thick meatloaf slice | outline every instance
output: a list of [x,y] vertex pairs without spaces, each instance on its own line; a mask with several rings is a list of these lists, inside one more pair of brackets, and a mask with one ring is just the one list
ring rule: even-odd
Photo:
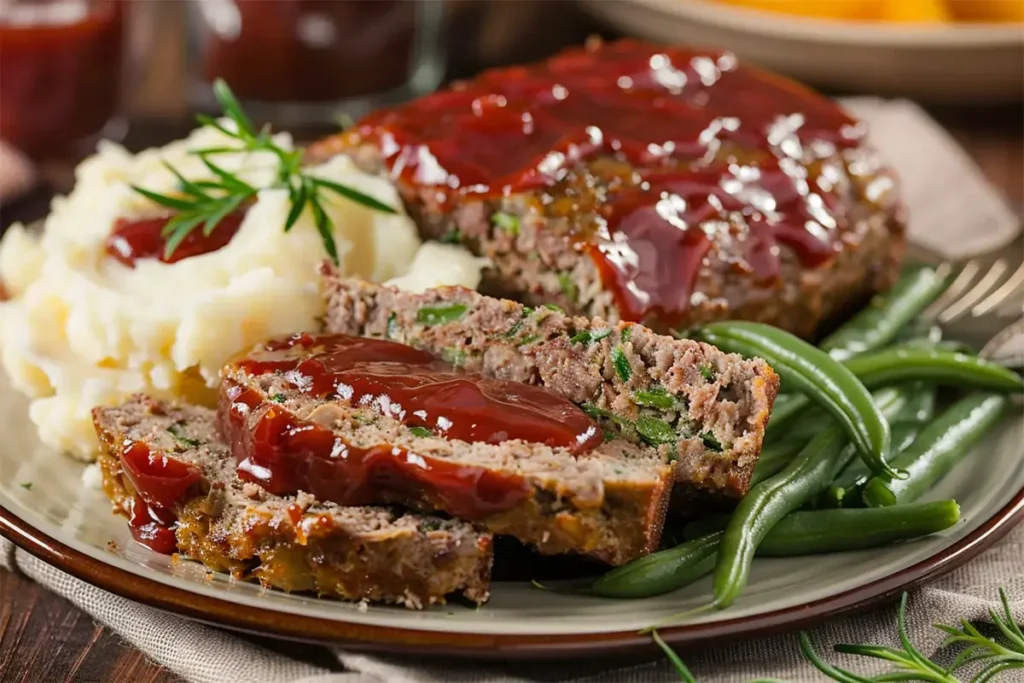
[[[272,496],[256,485],[239,482],[230,450],[217,434],[215,412],[207,408],[164,403],[138,395],[119,407],[94,409],[93,418],[102,447],[99,463],[103,473],[103,487],[116,513],[135,519],[141,514],[176,517],[176,542],[178,551],[216,571],[227,571],[240,578],[257,578],[263,585],[289,591],[312,591],[335,598],[396,603],[417,609],[444,600],[446,595],[460,593],[474,602],[483,603],[488,598],[493,538],[465,522],[402,512],[386,507],[345,507],[315,500],[311,495]],[[170,462],[189,474],[175,503],[164,509],[155,500],[167,503],[166,492],[152,487],[153,466]],[[149,472],[125,464],[130,449],[143,447],[141,466]]]
[[621,41],[569,50],[540,64],[494,70],[418,100],[373,113],[347,131],[310,147],[310,158],[321,159],[343,152],[367,170],[393,178],[423,237],[460,242],[494,264],[484,274],[481,291],[537,305],[551,302],[576,315],[640,322],[659,332],[722,319],[746,319],[770,323],[807,338],[852,306],[894,283],[905,247],[903,211],[892,172],[868,145],[863,127],[832,102],[786,79],[737,62],[729,53]]
[[698,342],[655,334],[641,325],[569,316],[550,307],[529,308],[516,302],[488,297],[467,289],[446,287],[415,294],[340,276],[328,263],[323,270],[327,312],[324,324],[329,332],[391,339],[445,357],[470,371],[493,377],[543,386],[560,394],[597,418],[605,432],[631,443],[655,447],[664,461],[674,463],[677,494],[682,500],[711,498],[738,499],[746,492],[780,380],[761,359],[747,360]]
[[[240,475],[278,492],[299,488],[320,498],[346,504],[391,503],[422,510],[439,511],[474,522],[495,534],[511,536],[545,554],[580,553],[617,566],[657,549],[673,484],[673,471],[657,449],[620,439],[600,444],[578,458],[569,448],[522,440],[504,440],[499,443],[442,438],[416,426],[409,426],[392,415],[393,399],[385,404],[344,399],[341,390],[329,397],[309,394],[307,378],[299,371],[255,373],[241,359],[223,368],[220,406],[221,430],[234,447]],[[330,336],[303,335],[308,345],[292,347],[284,354],[300,362],[319,363],[306,356]],[[261,358],[259,348],[246,358]]]

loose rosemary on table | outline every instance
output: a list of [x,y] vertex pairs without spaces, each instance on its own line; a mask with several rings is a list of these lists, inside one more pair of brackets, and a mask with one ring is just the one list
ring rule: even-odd
[[[884,683],[894,681],[918,681],[924,683],[995,683],[999,681],[1019,680],[996,676],[1012,670],[1024,670],[1024,632],[1021,625],[1014,620],[1005,590],[999,589],[1002,612],[989,609],[989,615],[996,634],[992,637],[986,636],[967,620],[961,620],[959,627],[937,624],[936,628],[948,635],[939,649],[959,647],[959,651],[948,666],[939,665],[927,657],[911,643],[906,630],[907,593],[903,594],[897,614],[897,629],[901,648],[878,645],[835,645],[835,651],[884,660],[893,664],[893,670],[876,676],[861,675],[829,664],[815,650],[807,633],[800,633],[801,650],[813,666],[829,678],[840,683]],[[683,683],[698,683],[692,672],[655,630],[650,635],[669,659]],[[760,678],[749,683],[786,683],[776,679]],[[969,678],[963,678],[964,669],[974,666],[974,674]]]
[[290,231],[308,205],[326,252],[334,263],[338,263],[337,247],[333,235],[333,223],[323,206],[324,193],[331,192],[376,210],[390,214],[396,213],[393,208],[353,188],[311,175],[302,167],[302,150],[286,150],[274,142],[268,126],[257,132],[226,83],[218,78],[212,88],[225,116],[234,123],[234,131],[211,116],[197,115],[198,123],[216,128],[231,138],[241,143],[241,147],[214,147],[191,150],[213,174],[213,179],[189,181],[169,163],[164,164],[179,182],[178,193],[163,194],[132,185],[132,189],[156,203],[176,211],[160,232],[166,240],[164,257],[168,259],[187,236],[202,225],[203,236],[209,236],[223,219],[246,204],[260,190],[213,162],[210,158],[220,154],[263,151],[273,153],[279,159],[279,170],[271,188],[287,188],[289,196],[290,209],[284,225],[284,232]]

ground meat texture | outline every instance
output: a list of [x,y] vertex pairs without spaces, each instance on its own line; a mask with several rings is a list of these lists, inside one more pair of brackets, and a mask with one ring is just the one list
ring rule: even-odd
[[659,335],[640,325],[569,316],[550,307],[530,308],[516,302],[488,297],[464,288],[440,288],[417,295],[340,276],[328,263],[324,265],[324,290],[327,301],[326,329],[331,332],[389,339],[430,352],[482,375],[543,386],[568,398],[596,418],[613,444],[624,442],[655,452],[660,460],[673,466],[676,492],[681,501],[690,498],[736,500],[746,492],[778,386],[778,376],[760,359],[747,360],[695,341]]
[[[235,447],[236,458],[255,481],[269,488],[303,486],[319,498],[343,502],[390,503],[427,511],[439,511],[474,522],[493,533],[511,536],[545,554],[578,553],[618,566],[657,549],[673,485],[674,471],[657,448],[623,439],[602,443],[578,458],[569,448],[509,439],[500,443],[470,442],[434,436],[416,427],[410,427],[374,405],[355,405],[336,394],[327,398],[308,394],[305,379],[288,372],[252,373],[241,359],[223,368],[220,409],[222,432]],[[309,351],[295,346],[296,358]]]
[[334,598],[395,603],[416,609],[444,601],[446,596],[457,593],[478,604],[487,601],[492,559],[492,537],[465,522],[406,512],[387,507],[347,507],[320,502],[304,492],[293,496],[270,496],[260,487],[238,481],[229,447],[218,436],[215,412],[207,408],[164,403],[138,395],[119,407],[93,409],[94,422],[102,447],[99,463],[103,474],[103,487],[116,513],[132,518],[138,492],[123,467],[123,452],[132,444],[142,444],[159,457],[169,458],[196,470],[199,476],[167,512],[178,518],[175,533],[178,552],[212,569],[288,591],[309,591]]
[[[639,322],[661,333],[719,319],[755,319],[809,338],[854,305],[894,283],[905,247],[903,210],[892,172],[866,143],[864,128],[830,101],[778,76],[736,62],[729,54],[622,42],[571,50],[544,63],[492,71],[426,98],[374,113],[341,134],[322,141],[308,150],[311,160],[347,153],[364,169],[392,177],[424,238],[458,241],[494,264],[484,274],[481,291],[535,305],[551,302],[576,315]],[[602,131],[603,143],[580,142],[571,155],[557,145],[585,129]],[[543,166],[554,158],[565,158],[553,172]],[[530,135],[523,133],[521,120],[532,120]],[[431,159],[431,168],[418,166],[416,159]],[[683,74],[683,86],[666,85]],[[643,111],[641,124],[630,118]]]

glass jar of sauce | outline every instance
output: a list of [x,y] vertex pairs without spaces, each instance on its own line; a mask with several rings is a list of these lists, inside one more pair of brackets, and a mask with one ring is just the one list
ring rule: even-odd
[[254,117],[281,125],[319,124],[334,119],[341,111],[355,116],[374,106],[434,90],[443,76],[441,32],[443,9],[441,0],[194,0],[190,5],[190,100],[199,109],[215,108],[209,85],[217,78],[224,79]]
[[81,144],[93,140],[116,113],[119,101],[125,33],[124,0],[8,0],[0,3],[0,137],[34,158],[50,158],[75,154]]

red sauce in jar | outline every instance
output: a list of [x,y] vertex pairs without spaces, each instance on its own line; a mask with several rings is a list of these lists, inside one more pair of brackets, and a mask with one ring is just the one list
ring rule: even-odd
[[[74,143],[99,132],[115,112],[119,94],[123,50],[124,4],[121,0],[65,0],[4,9],[0,16],[0,137],[34,157],[64,155]],[[75,9],[82,9],[63,21],[59,15]],[[20,19],[17,14],[26,11],[34,12],[33,16]]]
[[[387,91],[405,83],[410,74],[416,23],[416,0],[378,0],[358,2],[339,2],[335,0],[226,0],[220,4],[216,20],[210,20],[203,64],[204,77],[211,82],[218,77],[226,80],[239,98],[271,102],[306,102],[329,101]],[[201,15],[208,10],[200,5],[196,9]]]
[[166,255],[167,238],[162,234],[170,216],[138,220],[118,219],[106,243],[106,253],[128,267],[134,267],[135,262],[141,259],[156,259],[165,263],[174,263],[187,258],[213,252],[227,245],[238,231],[246,213],[242,209],[224,217],[209,235],[204,235],[202,226],[198,226],[188,234],[169,256]]
[[[369,406],[412,427],[430,430],[434,435],[469,442],[499,443],[516,439],[584,452],[600,443],[603,437],[598,426],[572,403],[548,390],[515,382],[488,379],[460,371],[422,351],[389,341],[345,336],[304,334],[274,343],[236,363],[241,370],[254,375],[278,373],[305,395]],[[319,423],[299,419],[278,404],[264,402],[258,393],[227,381],[221,389],[221,426],[234,448],[239,476],[280,495],[306,490],[320,499],[351,505],[393,500],[428,500],[435,507],[468,519],[512,508],[529,493],[521,476],[505,475],[383,443],[359,448]]]
[[174,531],[178,522],[172,507],[203,479],[198,467],[180,461],[166,454],[153,452],[145,444],[127,441],[121,446],[120,463],[124,475],[136,493],[133,502],[129,520],[129,527],[134,538],[157,552],[168,554],[175,552],[176,544]]
[[[689,307],[693,286],[711,243],[706,232],[725,225],[747,249],[746,267],[764,282],[778,277],[778,243],[792,248],[806,266],[818,266],[833,257],[836,228],[843,223],[831,182],[818,177],[820,163],[833,163],[838,151],[860,144],[864,130],[832,102],[790,81],[750,67],[740,67],[730,53],[657,46],[626,40],[594,47],[570,50],[544,63],[493,70],[473,80],[398,107],[369,114],[348,136],[380,147],[393,176],[417,188],[429,188],[443,205],[464,197],[496,198],[522,192],[540,194],[539,211],[558,218],[571,214],[574,231],[565,237],[594,261],[605,286],[615,294],[623,318],[640,321],[653,314],[669,321],[683,316]],[[580,197],[594,193],[594,173],[601,187],[590,222],[580,227]],[[592,162],[609,157],[629,165],[626,172],[602,178]],[[583,189],[573,186],[574,176],[582,176]]]

